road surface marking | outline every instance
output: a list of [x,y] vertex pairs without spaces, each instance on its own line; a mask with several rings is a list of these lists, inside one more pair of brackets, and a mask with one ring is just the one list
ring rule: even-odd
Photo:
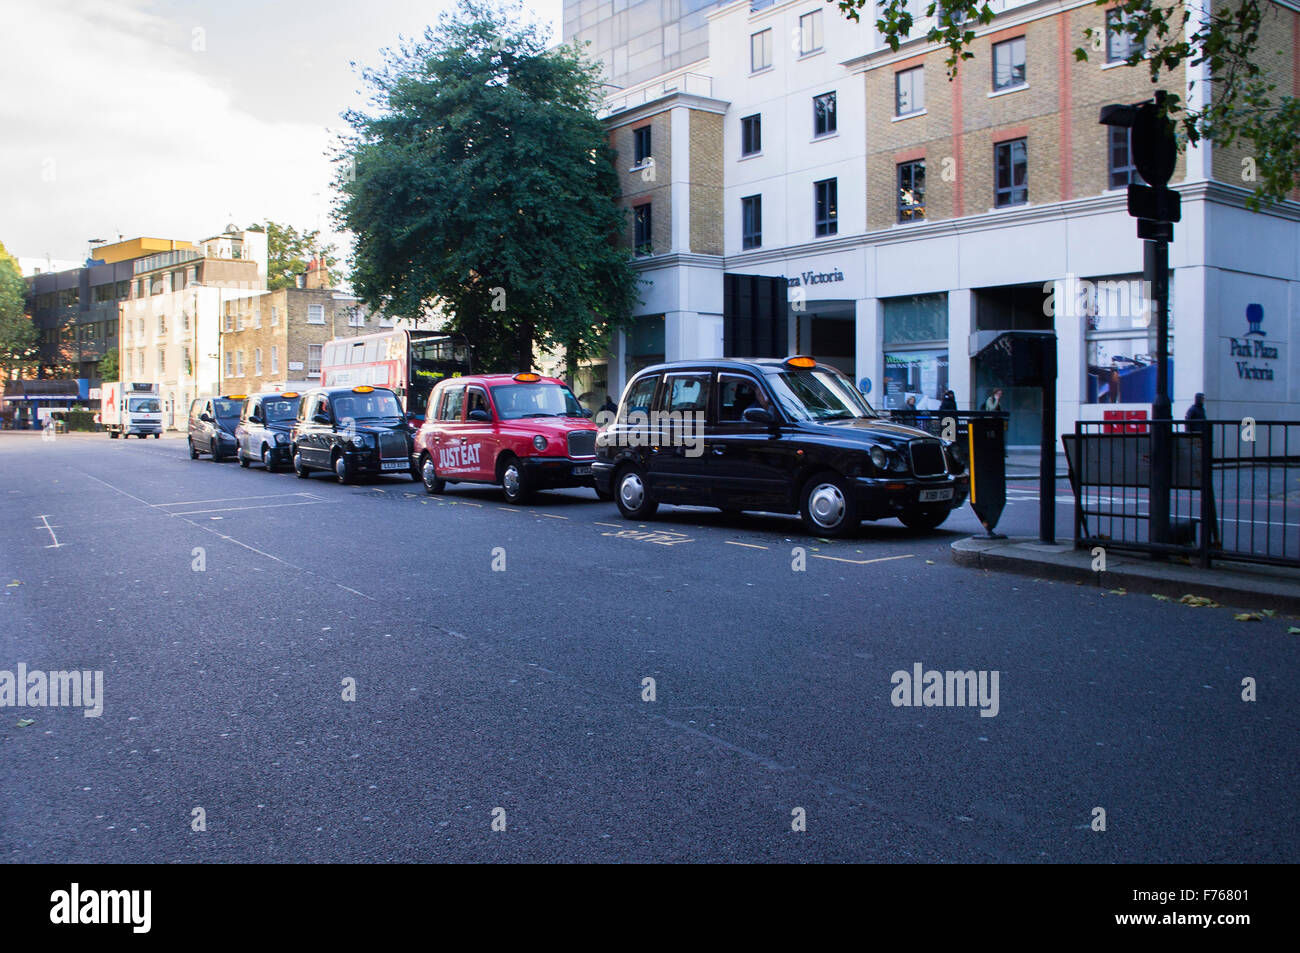
[[623,528],[621,524],[614,524],[596,521],[594,521],[594,525],[602,526],[611,527],[618,529]]
[[195,505],[226,502],[243,502],[262,499],[278,499],[304,497],[313,500],[323,501],[325,498],[309,493],[301,492],[283,494],[274,494],[233,498],[210,499],[149,504],[161,508],[185,505]]
[[837,557],[815,554],[811,558],[816,558],[860,565],[910,558],[914,558],[914,554],[910,554],[882,557],[865,560],[855,560]]
[[220,508],[192,511],[181,511],[177,512],[165,511],[172,516],[180,516],[259,509],[266,508],[277,508],[307,505],[313,505],[327,501],[321,500],[308,500],[291,503],[265,504],[250,506]]
[[58,540],[53,527],[48,523],[48,519],[46,515],[41,515],[36,518],[41,519],[44,527],[50,534],[50,535],[53,540],[53,545],[48,545],[44,548],[60,548],[62,544]]
[[742,547],[766,550],[770,547],[727,540],[726,539],[725,543],[729,545],[741,546]]

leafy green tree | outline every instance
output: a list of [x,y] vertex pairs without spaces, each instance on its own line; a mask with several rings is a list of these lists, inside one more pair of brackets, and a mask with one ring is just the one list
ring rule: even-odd
[[119,353],[117,348],[110,348],[100,362],[98,370],[100,379],[106,381],[115,381],[119,379]]
[[[1280,53],[1288,67],[1296,51],[1263,49],[1259,35],[1267,12],[1278,13],[1267,0],[1233,0],[1203,5],[1155,0],[1124,0],[1113,7],[1122,17],[1120,30],[1139,43],[1126,62],[1135,66],[1145,58],[1153,84],[1182,66],[1189,68],[1207,64],[1211,95],[1205,108],[1190,109],[1180,96],[1171,93],[1166,100],[1166,113],[1181,125],[1183,143],[1205,139],[1226,148],[1240,141],[1255,159],[1255,190],[1249,201],[1252,209],[1282,201],[1300,182],[1300,97],[1280,93],[1279,79],[1291,83],[1290,69],[1283,76],[1270,69],[1271,54]],[[955,75],[961,62],[975,56],[968,48],[975,38],[973,25],[990,23],[996,14],[985,0],[834,0],[847,18],[855,21],[868,2],[877,15],[876,25],[890,48],[896,51],[915,25],[913,10],[935,19],[924,38],[947,47],[949,75]],[[1077,61],[1089,59],[1089,47],[1106,38],[1089,29],[1083,31],[1084,43],[1073,51]],[[1098,6],[1111,6],[1113,0],[1096,0]]]
[[626,321],[636,301],[636,278],[621,240],[625,220],[613,154],[596,111],[601,89],[598,67],[585,63],[574,48],[550,49],[536,24],[523,22],[519,7],[463,0],[420,40],[389,51],[384,67],[363,73],[374,91],[372,113],[346,112],[352,132],[340,146],[338,223],[356,236],[352,265],[353,288],[371,307],[415,319],[439,303],[450,314],[449,325],[472,340],[481,369],[521,370],[532,367],[534,348],[565,348],[569,370],[606,350],[612,330]]
[[250,225],[250,230],[267,232],[268,260],[267,271],[269,291],[296,286],[296,275],[306,271],[310,258],[323,257],[328,270],[333,274],[338,261],[335,255],[337,248],[332,244],[321,244],[318,230],[299,231],[291,226],[269,220],[263,225]]
[[26,310],[26,283],[16,260],[0,242],[0,378],[8,379],[16,374],[20,375],[36,362],[38,355],[38,333],[34,323]]

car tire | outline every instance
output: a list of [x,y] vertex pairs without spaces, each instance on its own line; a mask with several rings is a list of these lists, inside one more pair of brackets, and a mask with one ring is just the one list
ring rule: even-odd
[[155,440],[156,439],[160,439],[161,434],[160,433],[156,433],[153,435]]
[[110,430],[109,433],[110,439],[118,439],[118,434],[115,430]]
[[293,466],[295,474],[299,479],[308,479],[312,473],[305,465],[300,452],[296,448],[293,457]]
[[897,517],[903,525],[911,529],[927,531],[937,529],[948,517],[953,511],[946,507],[930,507],[932,508],[906,510]]
[[529,479],[517,457],[510,456],[505,458],[500,465],[499,474],[499,482],[504,497],[507,502],[516,505],[524,503],[532,494],[532,489],[529,485]]
[[813,535],[831,538],[847,535],[855,530],[860,522],[855,501],[844,478],[830,471],[824,471],[815,475],[807,481],[801,494],[800,514],[806,530]]
[[269,446],[265,445],[261,448],[261,462],[267,472],[275,472],[275,467],[273,457],[273,452]]
[[447,483],[437,476],[431,457],[427,453],[422,455],[420,462],[421,481],[428,495],[437,495],[443,493]]
[[658,503],[651,499],[646,483],[644,471],[635,466],[626,466],[616,473],[613,485],[615,489],[615,502],[623,516],[628,519],[640,521],[651,519],[658,510]]
[[240,467],[245,469],[250,468],[251,460],[245,457],[242,450],[237,450],[237,456]]
[[190,460],[197,460],[199,456],[199,451],[194,446],[192,438],[187,438],[187,440]]
[[356,481],[356,476],[355,469],[348,459],[347,454],[339,453],[335,459],[333,468],[338,483],[342,485],[350,485]]
[[213,462],[223,462],[224,458],[221,448],[220,440],[214,436],[211,443],[211,456]]

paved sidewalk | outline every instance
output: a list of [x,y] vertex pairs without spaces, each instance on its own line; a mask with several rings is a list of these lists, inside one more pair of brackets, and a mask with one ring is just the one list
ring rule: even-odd
[[[1040,455],[1037,449],[1025,451],[1013,449],[1008,452],[1006,460],[1007,479],[1038,479]],[[1056,455],[1056,475],[1059,479],[1068,477],[1068,472],[1065,454],[1059,451]]]
[[1030,536],[995,539],[970,537],[951,544],[952,559],[959,565],[1083,583],[1104,588],[1163,595],[1178,599],[1185,595],[1207,597],[1221,604],[1252,610],[1269,609],[1300,616],[1300,570],[1242,563],[1217,562],[1208,570],[1176,561],[1160,562],[1138,555],[1107,552],[1105,572],[1092,570],[1093,556],[1089,549],[1074,549],[1072,541],[1045,544]]

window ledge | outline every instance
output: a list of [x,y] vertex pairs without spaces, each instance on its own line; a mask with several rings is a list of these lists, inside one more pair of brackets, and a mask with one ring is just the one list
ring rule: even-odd
[[806,52],[802,52],[797,56],[796,61],[801,61],[815,57],[825,52],[826,48],[824,46]]
[[743,161],[751,159],[761,158],[763,155],[763,151],[759,151],[740,155],[737,161]]
[[754,76],[770,72],[774,70],[774,65],[769,65],[758,69],[751,69],[750,76]]
[[988,98],[993,98],[1025,90],[1029,88],[1029,83],[1023,83],[1018,85],[1004,88],[989,92],[987,95]]
[[1130,64],[1125,60],[1118,60],[1102,64],[1101,69],[1105,70],[1132,65],[1137,66],[1146,61],[1145,55],[1139,62],[1138,64]]
[[926,109],[922,108],[922,109],[904,114],[895,116],[891,118],[891,122],[897,122],[924,116],[928,114]]
[[809,142],[818,142],[839,137],[839,133],[837,129],[836,131],[824,133],[819,135],[814,135]]

